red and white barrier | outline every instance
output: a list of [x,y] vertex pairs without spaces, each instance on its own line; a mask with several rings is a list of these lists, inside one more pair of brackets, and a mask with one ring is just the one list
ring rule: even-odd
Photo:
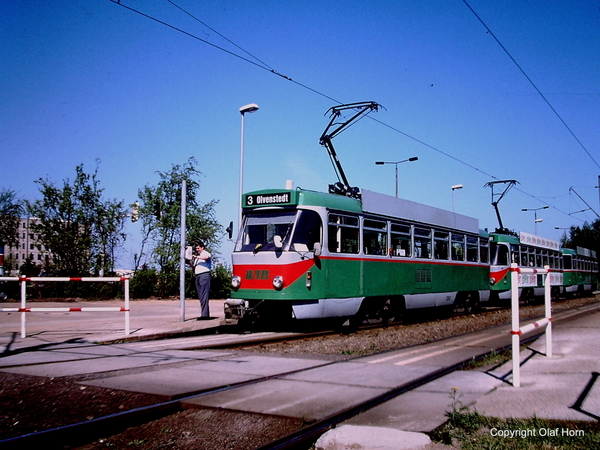
[[[26,313],[31,312],[125,312],[125,335],[130,335],[129,300],[129,277],[75,277],[71,278],[67,277],[22,277],[0,277],[0,281],[16,281],[20,282],[21,300],[21,306],[18,308],[0,308],[0,312],[21,312],[21,337],[26,338]],[[124,307],[82,307],[78,308],[60,307],[38,307],[28,308],[26,304],[26,286],[28,281],[33,282],[124,282]]]
[[[520,387],[520,336],[529,332],[537,328],[545,326],[546,348],[546,356],[552,359],[552,329],[551,296],[550,270],[548,265],[543,269],[521,268],[515,263],[512,263],[510,268],[511,274],[511,295],[512,327],[511,331],[512,337],[513,382],[513,386]],[[544,318],[520,328],[519,321],[519,274],[526,273],[540,274],[544,275],[545,318]]]

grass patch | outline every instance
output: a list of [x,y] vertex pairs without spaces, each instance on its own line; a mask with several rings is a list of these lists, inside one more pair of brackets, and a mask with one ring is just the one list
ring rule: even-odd
[[600,424],[596,422],[570,421],[549,420],[536,418],[528,419],[499,419],[482,416],[478,412],[469,410],[460,400],[458,389],[453,388],[450,394],[451,401],[450,410],[446,414],[448,421],[431,433],[432,440],[449,445],[459,446],[463,450],[587,450],[600,448]]

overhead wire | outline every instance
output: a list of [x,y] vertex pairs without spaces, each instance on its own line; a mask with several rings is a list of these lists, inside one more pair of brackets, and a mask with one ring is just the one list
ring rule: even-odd
[[[192,33],[186,31],[134,8],[121,3],[121,0],[108,0],[128,10],[201,42],[280,77],[316,94],[339,104],[342,102],[307,85],[301,83],[275,70],[272,67],[238,45],[215,30],[171,0],[166,0],[171,4],[178,9],[211,30],[243,52],[249,57],[245,57],[223,47],[217,45]],[[453,155],[427,143],[391,125],[370,116],[366,116],[377,123],[457,162],[467,167],[495,180],[499,180],[499,178],[480,169]],[[566,124],[523,70],[521,71],[563,123],[588,154],[591,157],[589,153]],[[518,64],[506,50],[485,24],[472,9],[465,0],[463,0],[470,9],[519,68]],[[520,192],[540,202],[545,203],[541,198],[526,192],[519,188],[514,188]],[[570,214],[554,206],[551,207],[566,215]],[[597,165],[599,164],[592,158]]]
[[515,65],[535,90],[567,130],[598,168],[600,168],[600,164],[595,159],[569,126],[537,86],[511,54],[482,19],[473,9],[466,0],[462,0],[468,8],[484,27],[502,49]]
[[222,38],[249,56],[253,58],[258,62],[267,68],[273,71],[274,69],[269,65],[244,49],[228,38],[214,29],[198,18],[171,0],[167,0],[168,4],[169,3],[184,13],[215,33]]

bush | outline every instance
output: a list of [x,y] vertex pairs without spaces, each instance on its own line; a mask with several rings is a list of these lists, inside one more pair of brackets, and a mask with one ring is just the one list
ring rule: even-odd
[[[130,284],[130,294],[132,298],[146,298],[153,297],[166,298],[175,296],[179,296],[179,289],[180,285],[179,272],[159,272],[155,269],[143,269],[136,272],[131,279]],[[211,284],[210,299],[221,299],[229,297],[231,290],[231,282],[232,274],[230,269],[226,266],[216,266],[211,272],[212,277]],[[185,296],[188,298],[197,298],[197,293],[195,287],[195,281],[193,271],[187,270],[185,276]]]
[[154,269],[149,269],[142,269],[135,272],[130,281],[130,296],[133,298],[148,298],[155,295],[156,288],[158,283],[158,272]]
[[222,299],[229,298],[232,289],[231,285],[232,273],[230,268],[223,265],[219,265],[214,268],[212,272],[211,289],[210,298],[217,299]]

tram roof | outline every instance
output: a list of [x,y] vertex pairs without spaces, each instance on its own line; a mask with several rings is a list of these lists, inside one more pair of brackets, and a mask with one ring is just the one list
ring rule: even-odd
[[469,232],[477,234],[480,232],[478,219],[467,216],[400,198],[390,196],[363,189],[361,192],[362,196],[362,207],[363,211],[422,223],[441,227]]
[[358,213],[362,212],[374,214],[451,229],[459,230],[476,234],[480,233],[478,219],[407,200],[386,195],[367,190],[361,190],[361,200],[339,195],[299,189],[293,190],[269,189],[244,194],[243,208],[254,208],[280,206],[305,205],[324,206],[329,208]]

